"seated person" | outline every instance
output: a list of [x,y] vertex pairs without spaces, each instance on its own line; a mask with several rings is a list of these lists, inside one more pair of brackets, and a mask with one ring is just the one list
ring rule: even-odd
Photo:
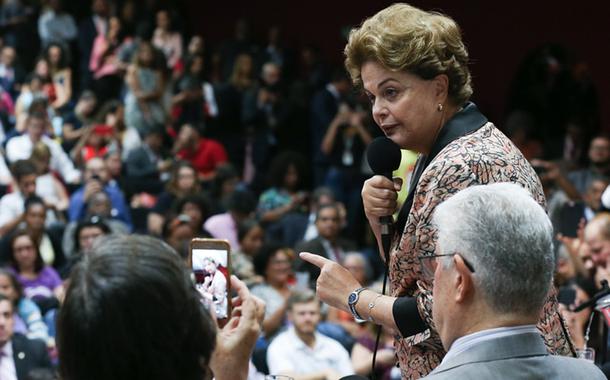
[[278,335],[270,344],[267,353],[267,361],[270,373],[292,377],[296,380],[307,379],[337,379],[354,373],[349,354],[340,343],[317,332],[316,329],[321,317],[319,301],[312,292],[296,292],[289,298],[287,306],[288,316],[293,326],[288,330]]
[[127,174],[134,192],[147,192],[153,194],[159,194],[163,189],[164,180],[168,179],[170,170],[172,166],[172,160],[164,157],[163,146],[163,130],[161,126],[147,130],[141,146],[132,150],[129,154],[126,161]]
[[[233,316],[223,329],[219,330],[201,304],[201,299],[190,278],[191,272],[185,268],[183,261],[171,248],[154,238],[143,236],[118,236],[105,238],[95,244],[93,250],[75,269],[72,275],[65,302],[59,312],[58,321],[59,372],[62,378],[77,380],[128,380],[140,378],[151,380],[171,379],[190,380],[203,380],[211,369],[216,380],[245,380],[248,375],[248,361],[259,333],[264,304],[250,294],[246,286],[235,277],[231,277],[231,286],[237,293],[241,311],[240,315]],[[140,360],[130,359],[135,352]],[[83,345],[83,341],[96,344]],[[113,313],[112,318],[105,311]]]
[[198,128],[190,124],[186,124],[181,127],[173,148],[173,152],[179,159],[189,161],[197,171],[199,180],[206,181],[211,180],[215,174],[216,167],[227,162],[227,154],[224,147],[218,142],[214,140],[202,137]]
[[50,169],[56,172],[60,175],[64,182],[71,184],[76,184],[80,183],[81,177],[81,173],[76,169],[68,156],[57,142],[45,135],[45,131],[48,121],[46,115],[41,113],[33,113],[28,115],[26,122],[26,129],[25,134],[10,139],[7,144],[6,149],[7,158],[11,162],[30,158],[34,145],[40,141],[48,146],[51,153],[50,165]]
[[92,194],[87,203],[86,210],[86,216],[82,219],[78,221],[74,221],[67,224],[64,230],[62,242],[63,251],[67,257],[77,254],[82,247],[75,237],[75,231],[81,223],[96,220],[101,220],[109,229],[111,233],[125,234],[129,233],[129,226],[122,221],[115,218],[112,214],[112,207],[109,195],[104,191],[99,191],[96,193]]
[[256,206],[256,199],[248,190],[236,190],[230,196],[227,203],[228,211],[224,213],[215,215],[207,219],[204,224],[204,228],[215,238],[228,240],[232,250],[236,250],[240,249],[237,233],[239,223],[253,216]]
[[64,239],[72,237],[73,252],[68,258],[65,265],[61,268],[60,275],[64,280],[68,278],[73,268],[82,258],[86,254],[91,251],[94,243],[99,237],[113,233],[108,224],[109,220],[105,220],[101,217],[94,215],[80,222],[64,234]]
[[36,369],[41,368],[51,369],[52,367],[46,346],[44,342],[37,339],[29,339],[19,333],[14,332],[14,310],[12,302],[5,295],[0,295],[0,353],[2,353],[2,380],[18,380],[27,379],[30,372]]
[[93,158],[86,163],[84,178],[84,185],[73,193],[70,200],[69,213],[69,219],[71,222],[80,220],[87,214],[87,204],[91,196],[100,191],[106,192],[109,196],[112,208],[111,215],[115,218],[122,221],[128,226],[130,230],[133,228],[130,212],[123,194],[120,188],[112,182],[110,182],[109,173],[104,160],[100,158]]
[[9,267],[15,274],[17,278],[24,288],[24,294],[35,302],[41,308],[43,315],[48,311],[57,307],[63,298],[63,284],[58,274],[52,267],[45,265],[33,238],[26,230],[21,229],[16,231],[11,235],[9,257]]
[[5,195],[0,199],[0,236],[4,236],[22,222],[23,216],[25,199],[36,194],[36,188],[37,170],[35,165],[29,160],[19,160],[12,165],[11,170],[15,181],[16,187],[12,192]]
[[26,336],[30,339],[39,339],[46,342],[49,346],[51,343],[51,339],[49,339],[49,331],[44,321],[39,307],[31,300],[24,296],[22,287],[15,275],[8,269],[0,268],[0,294],[8,298],[13,305],[14,311],[14,331],[22,334]]
[[46,144],[39,142],[34,146],[30,160],[36,166],[38,175],[36,179],[36,194],[44,200],[48,210],[53,212],[57,221],[65,222],[65,216],[69,203],[69,196],[65,186],[54,174],[49,168],[51,155],[50,150]]

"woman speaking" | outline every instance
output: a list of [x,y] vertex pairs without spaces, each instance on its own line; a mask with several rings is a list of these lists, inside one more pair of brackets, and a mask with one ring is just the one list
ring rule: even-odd
[[[371,101],[373,118],[384,134],[401,148],[418,152],[419,156],[411,180],[408,196],[395,223],[388,263],[392,296],[384,296],[363,287],[342,267],[323,258],[304,252],[301,257],[323,268],[316,287],[319,297],[328,304],[350,312],[358,319],[368,320],[396,330],[396,347],[403,378],[416,378],[424,376],[440,363],[445,353],[432,320],[432,284],[422,275],[419,258],[435,255],[436,232],[431,220],[435,206],[465,187],[496,182],[514,182],[527,189],[537,202],[544,206],[545,201],[541,185],[535,172],[516,147],[469,101],[472,91],[467,52],[458,26],[451,18],[437,13],[426,12],[406,4],[395,4],[379,12],[351,32],[345,51],[345,65],[356,85],[360,85]],[[372,230],[380,242],[380,218],[394,213],[397,208],[397,192],[402,184],[377,174],[365,182],[362,193],[365,212]],[[538,327],[551,354],[574,355],[573,347],[558,309],[554,289],[547,299]]]

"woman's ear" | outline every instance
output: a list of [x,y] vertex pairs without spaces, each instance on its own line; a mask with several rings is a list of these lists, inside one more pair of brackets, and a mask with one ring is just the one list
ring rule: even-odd
[[437,99],[437,103],[445,104],[447,99],[448,95],[449,80],[447,74],[440,74],[432,79],[434,83],[434,93]]

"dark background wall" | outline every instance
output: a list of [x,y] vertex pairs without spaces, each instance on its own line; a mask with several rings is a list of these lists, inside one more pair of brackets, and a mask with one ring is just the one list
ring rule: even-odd
[[[602,125],[603,130],[610,131],[610,71],[608,66],[610,53],[610,36],[608,16],[610,7],[606,2],[589,1],[571,2],[531,1],[504,2],[486,1],[412,1],[411,4],[426,10],[439,10],[453,17],[461,27],[472,61],[471,69],[474,77],[475,94],[474,99],[488,116],[500,126],[504,118],[507,95],[510,83],[520,63],[528,52],[544,43],[551,42],[561,44],[573,53],[574,58],[587,64],[599,95]],[[254,36],[262,41],[269,26],[278,24],[282,29],[285,42],[290,46],[311,43],[321,48],[327,58],[333,62],[340,63],[345,40],[341,33],[394,2],[386,1],[359,2],[342,0],[322,2],[318,1],[251,1],[237,0],[222,5],[217,1],[188,1],[190,28],[192,32],[203,33],[209,43],[219,42],[231,35],[237,18],[244,17],[250,20]]]

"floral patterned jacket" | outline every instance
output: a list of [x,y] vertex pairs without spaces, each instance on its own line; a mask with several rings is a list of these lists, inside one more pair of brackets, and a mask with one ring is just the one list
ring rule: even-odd
[[[413,202],[402,234],[396,234],[391,251],[389,267],[391,290],[393,296],[405,296],[416,297],[419,313],[426,323],[431,327],[423,333],[397,339],[396,348],[403,379],[419,378],[426,375],[440,363],[445,353],[432,321],[432,285],[424,283],[417,256],[435,254],[436,232],[431,222],[433,212],[436,206],[460,190],[475,185],[502,182],[510,182],[520,184],[531,193],[536,201],[544,207],[545,203],[542,187],[537,175],[521,153],[504,134],[488,122],[481,127],[472,132],[454,140],[443,148],[423,171],[413,195]],[[573,355],[573,346],[565,324],[557,308],[556,290],[554,288],[548,296],[540,317],[538,327],[547,347],[552,354]]]

